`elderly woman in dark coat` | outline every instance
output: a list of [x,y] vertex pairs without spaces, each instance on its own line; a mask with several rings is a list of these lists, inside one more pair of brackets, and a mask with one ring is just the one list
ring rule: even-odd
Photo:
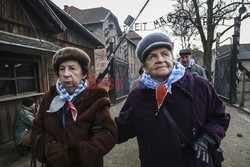
[[[109,152],[113,148],[116,143],[117,137],[117,128],[115,123],[110,114],[110,101],[106,90],[98,87],[90,87],[86,79],[90,62],[89,56],[83,51],[77,48],[71,47],[67,47],[59,50],[53,57],[52,64],[59,78],[56,83],[44,96],[37,116],[34,120],[33,125],[32,137],[35,149],[36,156],[39,161],[45,164],[45,166],[55,166],[60,167],[67,166],[78,167],[103,167],[103,156]],[[98,126],[102,126],[102,130],[98,133]],[[96,129],[96,131],[92,130],[93,125]],[[89,133],[92,128],[91,132],[95,132],[94,134]]]
[[[225,111],[225,106],[207,80],[197,75],[193,75],[179,63],[174,61],[172,52],[173,48],[171,40],[166,34],[157,32],[145,36],[140,42],[137,47],[136,53],[139,59],[144,66],[145,70],[140,80],[139,86],[134,89],[129,95],[118,117],[115,118],[118,128],[118,143],[122,143],[133,137],[137,137],[139,148],[139,155],[141,162],[141,166],[146,167],[200,167],[204,166],[213,167],[212,159],[207,150],[218,147],[229,125],[230,116]],[[166,108],[185,135],[191,143],[182,146],[183,142],[162,111],[163,106]]]

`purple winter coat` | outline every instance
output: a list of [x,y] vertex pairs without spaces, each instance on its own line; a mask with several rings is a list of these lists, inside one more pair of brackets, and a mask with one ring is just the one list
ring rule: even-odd
[[[115,118],[118,128],[118,144],[126,141],[130,138],[137,137],[139,148],[139,155],[142,167],[199,167],[206,166],[196,159],[196,155],[191,147],[180,147],[181,143],[179,136],[171,126],[163,112],[160,112],[156,117],[157,103],[155,96],[155,90],[147,88],[146,86],[140,83],[138,87],[133,90],[129,95],[121,111],[119,116]],[[171,115],[187,137],[192,141],[200,135],[206,133],[214,139],[218,145],[225,136],[225,132],[229,125],[230,117],[229,113],[225,113],[225,107],[222,101],[220,100],[215,91],[208,81],[197,75],[193,75],[189,72],[186,71],[184,77],[180,80],[172,85],[172,94],[168,93],[163,104],[169,111]],[[208,167],[213,167],[211,157],[210,158]]]

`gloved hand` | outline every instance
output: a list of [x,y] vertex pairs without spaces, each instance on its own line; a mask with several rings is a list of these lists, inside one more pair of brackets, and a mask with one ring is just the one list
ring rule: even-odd
[[209,162],[209,155],[208,150],[211,148],[215,147],[216,143],[211,137],[206,134],[204,134],[193,142],[193,148],[196,153],[196,157],[198,160],[199,158],[201,162],[208,164]]
[[100,125],[98,125],[95,121],[90,130],[90,134],[91,138],[93,136],[99,135],[106,132],[107,130],[104,126]]

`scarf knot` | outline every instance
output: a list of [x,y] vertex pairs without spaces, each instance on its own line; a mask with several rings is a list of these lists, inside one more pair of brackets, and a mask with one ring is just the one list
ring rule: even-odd
[[51,113],[59,111],[59,109],[63,107],[66,102],[67,102],[68,106],[70,107],[73,120],[76,121],[78,112],[72,101],[74,99],[83,91],[88,87],[88,83],[86,79],[80,81],[80,83],[71,96],[63,86],[60,80],[58,79],[56,83],[56,88],[58,95],[54,97],[50,105],[50,107],[48,111],[47,112]]
[[60,97],[61,98],[65,100],[68,104],[71,109],[71,113],[74,121],[76,121],[76,120],[78,113],[76,108],[72,102],[73,97],[74,98],[84,90],[85,90],[88,85],[88,84],[87,80],[81,80],[80,83],[72,95],[69,95],[69,94],[65,88],[64,88],[59,79],[58,78],[56,85],[57,91]]
[[172,84],[176,82],[181,79],[184,75],[185,71],[185,67],[178,62],[175,62],[175,63],[169,77],[168,78],[165,82],[161,83],[153,79],[151,75],[147,72],[144,72],[140,80],[146,87],[157,90],[156,91],[156,97],[158,108],[159,110],[164,100],[168,92],[171,94],[172,94],[171,87],[172,89]]

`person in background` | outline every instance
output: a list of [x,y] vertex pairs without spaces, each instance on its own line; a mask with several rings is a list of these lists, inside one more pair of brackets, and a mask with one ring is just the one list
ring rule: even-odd
[[210,80],[211,78],[211,76],[208,71],[206,66],[201,67],[204,69],[207,79]]
[[[49,167],[55,166],[60,167],[72,166],[73,167],[103,167],[103,156],[107,154],[115,145],[117,141],[117,127],[112,117],[111,118],[110,107],[111,103],[108,94],[106,90],[95,85],[90,85],[86,79],[88,73],[90,62],[89,56],[81,49],[73,47],[65,47],[57,51],[53,57],[52,62],[53,67],[58,77],[57,81],[43,97],[38,114],[34,119],[32,131],[32,137],[36,158],[42,163]],[[98,129],[101,125],[102,130]]]
[[14,120],[12,135],[14,143],[17,147],[18,151],[23,155],[26,156],[31,149],[32,145],[31,140],[32,126],[33,120],[35,116],[38,109],[38,105],[35,103],[33,98],[31,97],[27,97],[29,98],[24,98],[22,101],[22,106],[20,110],[16,111],[15,117]]
[[140,81],[140,79],[144,71],[144,69],[143,65],[141,65],[138,72],[139,76],[138,77],[134,82],[132,86],[132,90],[133,89],[138,86],[138,85]]
[[192,59],[192,55],[190,49],[183,49],[182,51],[181,49],[179,53],[180,57],[180,61],[182,65],[192,73],[197,74],[198,74],[206,79],[208,79],[205,71],[201,66],[195,63],[194,59]]
[[[219,147],[221,140],[225,137],[227,128],[229,127],[230,115],[225,112],[225,106],[222,101],[218,96],[213,88],[207,80],[197,75],[193,75],[178,62],[174,62],[173,51],[173,47],[172,42],[169,36],[163,33],[155,32],[144,37],[139,43],[136,50],[136,54],[145,69],[138,86],[130,93],[126,101],[119,114],[115,119],[118,129],[118,143],[122,143],[136,136],[139,147],[139,155],[142,167],[213,167],[213,160],[209,152],[210,149]],[[183,132],[187,138],[187,142],[182,140],[161,109],[165,107]]]

